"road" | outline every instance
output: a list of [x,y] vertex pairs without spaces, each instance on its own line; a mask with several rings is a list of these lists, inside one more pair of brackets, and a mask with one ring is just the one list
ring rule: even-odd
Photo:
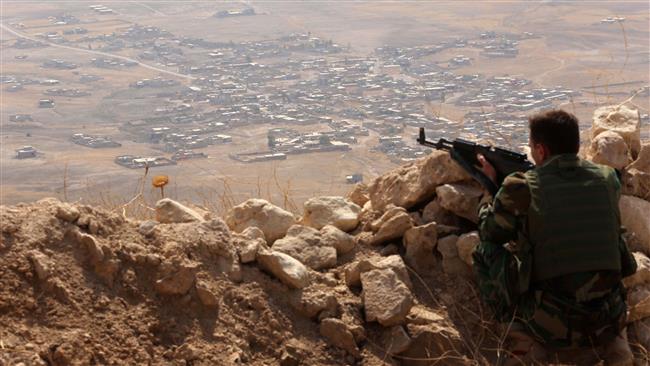
[[9,27],[4,24],[0,23],[0,28],[18,37],[34,41],[45,43],[52,47],[54,47],[90,54],[101,56],[114,58],[136,63],[141,67],[160,72],[161,73],[187,80],[194,80],[195,77],[171,71],[153,66],[128,57],[113,54],[105,52],[98,51],[63,45],[45,41],[25,34],[17,31]]

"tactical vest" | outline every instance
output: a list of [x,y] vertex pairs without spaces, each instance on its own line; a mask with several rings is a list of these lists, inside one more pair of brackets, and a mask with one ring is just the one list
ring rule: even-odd
[[618,207],[619,182],[613,169],[582,160],[571,153],[553,157],[548,162],[526,173],[526,177],[531,193],[531,202],[528,213],[528,227],[529,239],[533,252],[533,265],[532,282],[547,280],[559,276],[580,272],[604,270],[621,270],[619,245],[620,215]]

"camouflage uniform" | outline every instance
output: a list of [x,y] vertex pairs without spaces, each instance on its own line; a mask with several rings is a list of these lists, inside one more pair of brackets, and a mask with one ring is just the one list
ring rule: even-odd
[[[564,220],[549,226],[554,229],[546,231],[562,238],[560,247],[555,247],[548,258],[557,258],[559,269],[562,263],[569,263],[569,270],[557,276],[553,274],[554,265],[545,264],[547,276],[539,276],[540,265],[533,256],[536,239],[531,237],[532,193],[531,182],[536,172],[515,173],[507,177],[493,200],[489,197],[484,198],[479,209],[479,230],[481,241],[473,255],[474,267],[478,278],[480,294],[485,304],[489,306],[499,321],[515,323],[541,343],[553,347],[569,347],[601,344],[614,338],[624,326],[626,312],[625,295],[620,279],[635,272],[636,264],[621,236],[620,221],[617,204],[620,193],[620,184],[612,171],[607,168],[579,160],[574,156],[559,155],[553,157],[542,165],[563,163],[564,159],[572,164],[589,164],[589,168],[605,175],[610,175],[606,184],[615,199],[616,215],[611,214],[616,224],[614,243],[605,245],[614,247],[617,266],[604,270],[594,270],[569,273],[571,267],[570,262],[581,256],[588,257],[587,261],[595,257],[589,251],[576,253],[571,246],[572,220]],[[562,257],[563,250],[570,253]],[[594,225],[593,221],[582,225]],[[567,228],[563,233],[561,227]]]

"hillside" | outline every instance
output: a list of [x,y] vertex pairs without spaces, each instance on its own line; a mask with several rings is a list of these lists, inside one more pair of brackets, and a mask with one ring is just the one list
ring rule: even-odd
[[[315,197],[305,202],[302,218],[261,199],[250,199],[231,209],[225,217],[167,199],[160,200],[155,207],[156,220],[138,220],[104,208],[49,199],[12,206],[0,206],[0,365],[91,365],[95,364],[204,365],[377,365],[494,364],[505,334],[480,305],[471,267],[471,253],[478,241],[476,210],[482,191],[445,152],[434,151],[429,156],[399,167],[366,185],[358,184],[347,197]],[[623,106],[599,108],[594,114],[590,145],[585,148],[587,158],[622,169],[623,194],[620,204],[628,242],[640,266],[637,274],[626,280],[630,306],[628,336],[639,364],[648,364],[650,344],[650,143],[640,141],[638,113]],[[587,349],[582,354],[557,354],[558,361],[572,363],[594,355]]]

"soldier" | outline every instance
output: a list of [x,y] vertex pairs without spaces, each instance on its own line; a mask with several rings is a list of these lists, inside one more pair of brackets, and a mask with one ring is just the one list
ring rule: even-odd
[[[619,208],[620,184],[615,170],[580,159],[577,155],[580,143],[578,122],[575,116],[561,110],[551,110],[529,118],[529,145],[536,168],[525,173],[514,173],[506,178],[494,199],[486,194],[479,208],[479,230],[481,241],[473,255],[482,300],[492,310],[499,321],[509,325],[509,347],[505,363],[547,362],[547,351],[589,346],[603,349],[601,356],[609,364],[624,365],[631,364],[632,356],[625,334],[626,311],[625,292],[621,279],[636,272],[636,264],[622,237]],[[495,169],[479,154],[483,172],[496,182]]]

